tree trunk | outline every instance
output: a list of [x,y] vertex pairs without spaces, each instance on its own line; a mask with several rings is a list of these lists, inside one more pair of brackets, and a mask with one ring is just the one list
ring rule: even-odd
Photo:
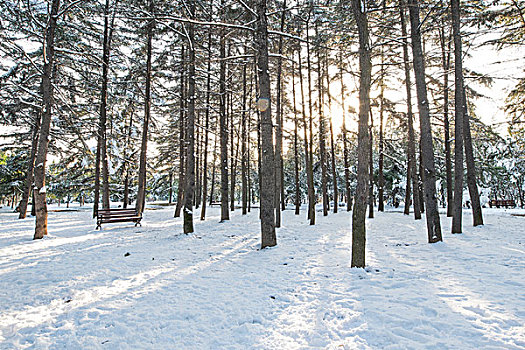
[[292,78],[292,94],[293,104],[294,126],[294,141],[293,145],[294,149],[294,172],[295,194],[295,215],[300,215],[301,195],[299,172],[299,147],[298,143],[299,121],[297,113],[296,95],[295,84],[295,62],[292,56],[292,70],[291,74]]
[[338,198],[339,194],[338,189],[337,173],[336,160],[336,151],[335,147],[333,126],[332,119],[332,102],[330,90],[330,83],[329,68],[330,64],[328,58],[328,52],[325,60],[326,78],[326,87],[328,99],[328,106],[329,116],[330,140],[332,173],[333,195],[333,199],[334,205],[333,212],[336,213],[338,212]]
[[440,30],[440,41],[442,53],[442,66],[444,74],[443,89],[443,108],[444,130],[445,155],[447,199],[447,217],[453,217],[453,186],[452,171],[451,148],[449,113],[449,78],[451,42],[448,36],[448,47],[446,46],[445,39],[445,24],[443,20]]
[[95,168],[94,191],[94,198],[93,209],[92,214],[94,219],[98,215],[98,211],[100,199],[100,173],[101,171],[100,166],[101,160],[100,162],[101,156],[100,125],[97,131],[97,146],[95,158]]
[[370,111],[369,140],[369,172],[368,191],[369,189],[368,198],[368,207],[369,211],[368,218],[374,218],[374,177],[373,154],[373,113],[370,107]]
[[34,170],[35,184],[34,192],[36,211],[36,219],[34,239],[42,239],[44,235],[47,235],[47,213],[45,176],[46,172],[46,162],[48,149],[50,128],[52,115],[53,99],[52,74],[54,66],[54,45],[55,33],[57,26],[57,17],[60,0],[52,0],[47,26],[45,30],[45,40],[44,63],[41,86],[43,108],[42,109],[42,118],[36,156],[36,166]]
[[201,113],[199,109],[196,114],[196,117],[194,125],[195,143],[194,153],[195,155],[195,182],[194,199],[193,204],[196,210],[200,207],[202,191],[201,180],[201,171],[202,167],[201,163],[202,143],[202,122]]
[[436,194],[434,154],[433,152],[432,135],[425,77],[425,70],[424,59],[421,43],[421,38],[418,0],[409,0],[409,6],[411,29],[411,34],[413,53],[414,67],[416,82],[416,88],[420,118],[421,148],[422,162],[424,171],[423,175],[423,185],[428,235],[428,242],[431,243],[442,241],[441,228]]
[[[189,42],[188,47],[189,51],[188,74],[188,109],[186,125],[186,169],[184,199],[183,226],[183,232],[186,234],[194,232],[193,221],[193,209],[195,185],[195,84],[195,52],[194,29],[194,24],[188,23],[188,38]],[[195,4],[194,0],[188,0],[188,7],[191,19],[195,19]]]
[[358,166],[357,183],[355,203],[352,218],[352,250],[351,267],[365,268],[365,262],[366,229],[365,222],[369,174],[369,147],[368,122],[370,106],[371,68],[371,52],[367,16],[360,0],[352,0],[352,10],[357,25],[359,36],[359,57],[360,75],[359,98],[358,156]]
[[[229,92],[227,94],[227,120],[229,124],[230,158],[230,193],[229,191],[230,210],[232,213],[235,209],[235,188],[236,166],[236,158],[234,145],[239,144],[235,142],[235,128],[233,108],[233,93]],[[226,75],[229,77],[228,82],[228,86],[232,86],[232,79],[230,75],[230,71],[228,68]],[[231,45],[228,46],[227,57],[231,56],[230,55]]]
[[[151,98],[151,82],[152,60],[152,45],[154,24],[154,20],[152,18],[147,24],[147,48],[146,53],[147,57],[145,89],[145,112],[142,137],[140,159],[138,182],[138,187],[136,203],[136,211],[140,216],[144,210],[146,197],[145,189],[146,185],[147,147],[149,122],[150,120]],[[149,12],[152,16],[154,12],[154,5],[153,0],[149,0]]]
[[247,139],[247,192],[248,200],[247,207],[247,211],[251,213],[251,207],[253,199],[253,194],[251,174],[251,136],[250,136],[252,129],[252,116],[251,112],[253,109],[253,103],[254,97],[253,90],[254,86],[253,82],[253,78],[255,66],[252,66],[252,69],[250,77],[250,88],[248,96],[249,103],[248,104],[248,111],[250,111],[248,114]]
[[[131,138],[132,134],[133,116],[133,108],[131,108],[130,113],[130,120],[126,143],[126,149],[124,153],[124,171],[123,171],[125,175],[124,182],[123,208],[127,208],[129,201],[129,180],[130,172],[129,168],[130,168],[129,164],[131,163],[131,159],[128,159],[127,150],[131,150]],[[130,155],[133,153],[131,151]]]
[[215,181],[216,173],[217,153],[217,141],[218,139],[217,134],[215,136],[213,152],[214,156],[213,159],[212,176],[210,190],[210,201],[209,199],[210,207],[212,204],[214,199]]
[[309,23],[311,12],[311,8],[306,23],[306,33],[307,61],[308,81],[309,107],[309,153],[310,174],[311,188],[309,202],[309,212],[308,217],[310,220],[310,225],[314,225],[316,212],[315,213],[316,198],[313,175],[313,108],[312,85],[311,70],[312,72],[311,64],[311,60],[309,30]]
[[455,156],[454,179],[454,206],[451,233],[462,233],[462,215],[463,193],[463,178],[464,174],[463,161],[463,132],[464,120],[466,109],[466,104],[463,85],[462,50],[461,46],[460,21],[460,5],[459,0],[451,0],[452,24],[454,42],[455,88]]
[[169,189],[168,198],[168,202],[169,206],[172,202],[173,196],[173,174],[172,170],[170,170],[168,175]]
[[262,149],[261,170],[261,226],[261,249],[268,247],[275,246],[277,243],[276,239],[274,209],[274,183],[275,177],[273,139],[273,129],[271,113],[271,100],[268,55],[268,40],[266,10],[266,0],[257,0],[257,17],[255,37],[257,52],[257,59],[259,79],[259,90],[260,94],[258,102],[258,108],[261,114],[261,145]]
[[412,192],[414,216],[415,220],[421,219],[421,212],[419,190],[416,167],[415,136],[413,122],[412,96],[410,70],[408,48],[408,44],[405,11],[405,2],[402,0],[402,6],[400,6],[400,14],[403,43],[404,73],[405,71],[405,83],[407,99],[407,119],[408,139],[407,156],[408,160],[407,169],[407,178],[404,213],[405,215],[409,215],[411,192]]
[[[107,210],[110,206],[109,185],[109,174],[107,148],[107,111],[108,77],[110,58],[111,41],[113,30],[112,31],[113,26],[109,24],[109,6],[110,0],[106,0],[104,11],[104,24],[103,45],[102,68],[102,82],[100,100],[100,113],[99,126],[98,141],[100,144],[100,154],[102,165],[103,208]],[[115,10],[112,19],[112,25],[114,22]]]
[[247,106],[247,67],[245,63],[243,66],[243,94],[242,98],[241,129],[241,178],[242,190],[241,194],[242,206],[242,215],[246,215],[247,213],[248,188],[247,187],[247,158],[246,160],[247,152],[247,116],[246,112]]
[[[275,227],[279,228],[281,225],[281,201],[285,198],[281,198],[282,190],[282,176],[283,158],[282,154],[283,134],[282,135],[283,122],[281,102],[282,99],[281,92],[282,59],[281,58],[283,50],[283,43],[282,36],[279,36],[278,46],[277,71],[277,80],[276,87],[277,91],[276,96],[276,117],[275,140],[275,193],[274,197],[275,203]],[[283,10],[281,14],[280,31],[284,32],[285,16],[286,0],[283,1],[282,8]]]
[[185,88],[185,77],[184,73],[185,69],[185,46],[183,43],[181,46],[180,71],[180,89],[179,122],[179,167],[177,195],[177,201],[174,214],[174,218],[180,217],[180,213],[182,208],[183,202],[185,178],[185,138],[184,140],[185,132],[185,95],[186,97]]
[[[209,131],[210,102],[211,90],[211,67],[212,45],[212,30],[210,27],[208,34],[208,52],[207,71],[206,94],[205,126],[204,144],[203,159],[203,164],[202,203],[201,211],[200,220],[205,220],[206,210],[207,193],[208,179],[208,153]],[[214,151],[215,154],[215,148]]]
[[[470,126],[470,118],[467,110],[465,110],[463,122],[464,122],[463,133],[465,152],[465,156],[467,168],[467,181],[469,192],[472,209],[473,219],[473,226],[483,225],[483,219],[482,212],[477,184],[475,163]],[[465,107],[467,104],[466,93],[464,90],[463,94],[465,97]]]
[[384,114],[384,92],[385,88],[384,83],[384,59],[383,46],[381,49],[381,55],[380,92],[380,104],[379,137],[379,141],[378,148],[379,152],[378,159],[378,212],[384,212],[384,176],[383,172],[384,164],[384,138],[383,134]]
[[[223,59],[226,58],[226,34],[224,28],[220,28],[220,64],[219,91],[220,101],[219,105],[220,125],[220,160],[221,182],[221,221],[229,220],[228,195],[228,133],[227,126],[226,103],[226,61]],[[224,8],[224,0],[221,0],[221,8]]]
[[304,136],[305,158],[305,164],[307,177],[308,211],[308,218],[310,221],[310,225],[315,225],[315,212],[314,210],[312,216],[312,205],[315,206],[315,202],[311,203],[314,199],[315,195],[313,194],[314,190],[313,181],[313,167],[311,162],[310,153],[308,133],[308,126],[306,116],[306,105],[305,100],[303,80],[302,70],[301,47],[298,51],[298,55],[300,86],[301,93],[302,113],[302,118],[304,129]]
[[[322,99],[324,92],[321,55],[320,54],[321,48],[318,46],[316,51],[317,61],[318,89],[318,101],[319,123],[319,147],[321,170],[321,186],[322,194],[323,216],[327,216],[329,209],[329,203],[327,191],[327,182],[326,137],[325,118],[324,120],[323,106],[324,104]],[[316,37],[319,37],[318,22],[317,20],[315,23],[315,29]]]
[[29,198],[32,193],[34,174],[34,169],[37,150],[38,142],[38,136],[40,131],[41,115],[40,111],[38,111],[35,116],[34,123],[32,126],[32,140],[30,156],[28,160],[27,167],[27,172],[23,190],[22,194],[22,198],[19,205],[19,219],[25,219],[27,214],[27,209]]
[[342,122],[343,151],[344,165],[345,186],[346,198],[347,211],[351,211],[352,207],[352,196],[350,186],[350,177],[348,144],[346,125],[345,95],[345,87],[343,77],[343,55],[341,50],[340,57],[340,71],[341,93]]

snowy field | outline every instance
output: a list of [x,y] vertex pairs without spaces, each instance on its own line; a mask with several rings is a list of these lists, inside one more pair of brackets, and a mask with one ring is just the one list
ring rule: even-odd
[[290,209],[283,216],[284,227],[278,230],[278,247],[260,251],[259,225],[255,211],[243,218],[236,209],[230,222],[219,224],[219,209],[211,208],[206,222],[195,221],[196,234],[188,236],[181,235],[181,219],[172,219],[173,208],[151,206],[145,213],[142,228],[129,223],[104,225],[102,231],[95,231],[95,223],[88,208],[67,212],[51,212],[49,218],[49,236],[39,241],[32,241],[34,219],[20,220],[6,208],[0,209],[0,349],[362,349],[525,349],[525,221],[524,210],[485,209],[486,226],[471,228],[471,214],[465,210],[463,235],[450,235],[450,221],[442,216],[444,243],[426,244],[425,220],[417,222],[397,211],[376,214],[376,218],[367,222],[367,270],[349,268],[351,245],[350,215],[345,212],[318,218],[316,226],[309,226],[303,215],[296,217]]

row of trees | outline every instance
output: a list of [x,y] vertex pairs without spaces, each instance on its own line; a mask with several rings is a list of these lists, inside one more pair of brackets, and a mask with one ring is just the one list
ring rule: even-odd
[[[463,67],[463,44],[469,44],[471,32],[498,26],[507,34],[496,42],[501,48],[524,40],[507,30],[519,28],[519,5],[495,9],[468,2],[461,9],[468,19],[462,22],[459,0],[448,3],[341,1],[336,3],[269,1],[152,1],[114,0],[79,2],[54,0],[48,3],[3,2],[2,41],[2,121],[17,130],[9,135],[16,144],[9,156],[23,158],[27,165],[18,167],[17,185],[4,192],[10,196],[20,191],[19,217],[23,218],[32,192],[36,211],[35,239],[47,234],[46,196],[51,189],[55,195],[93,199],[95,216],[102,195],[102,208],[109,207],[111,200],[121,200],[126,207],[134,198],[137,211],[143,213],[147,196],[172,199],[177,189],[175,216],[184,215],[184,233],[193,232],[193,207],[201,207],[201,220],[206,216],[206,204],[221,200],[221,221],[228,220],[238,198],[244,215],[255,201],[260,203],[262,247],[276,245],[275,228],[281,225],[281,211],[291,202],[299,215],[301,203],[307,202],[309,223],[315,225],[316,203],[322,201],[323,215],[337,211],[341,201],[352,212],[353,245],[352,266],[365,266],[365,214],[372,218],[376,201],[381,212],[386,201],[396,206],[404,196],[406,215],[411,205],[417,220],[425,210],[429,243],[442,240],[437,200],[447,204],[454,234],[461,232],[465,164],[475,226],[483,223],[477,185],[491,184],[492,191],[507,191],[505,170],[516,181],[516,190],[523,206],[523,183],[518,156],[525,151],[516,137],[504,141],[476,118],[474,104],[467,101],[476,97],[475,84],[465,83],[464,73],[488,84],[491,80]],[[517,86],[508,99],[512,136],[520,135],[523,110],[512,106],[524,96]],[[411,73],[415,76],[418,120],[413,110]],[[155,157],[148,156],[148,141],[155,143]],[[358,111],[347,102],[359,95]],[[49,151],[55,160],[50,167],[45,166]],[[407,91],[401,102],[395,90]],[[335,125],[336,118],[343,122],[339,133]],[[479,142],[481,134],[490,144]],[[357,132],[351,129],[357,117]],[[22,186],[20,172],[26,175]]]

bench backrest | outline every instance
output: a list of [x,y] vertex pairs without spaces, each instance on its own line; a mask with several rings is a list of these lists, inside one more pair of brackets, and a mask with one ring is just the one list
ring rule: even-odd
[[137,212],[135,208],[125,208],[127,209],[121,208],[111,208],[109,209],[102,209],[98,210],[97,216],[102,217],[117,217],[136,216]]
[[492,200],[489,202],[493,205],[508,206],[513,206],[515,205],[515,201],[512,199],[508,200]]

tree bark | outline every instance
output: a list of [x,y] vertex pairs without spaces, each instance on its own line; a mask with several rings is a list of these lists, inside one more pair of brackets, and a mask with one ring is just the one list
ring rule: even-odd
[[36,156],[36,166],[34,170],[35,183],[34,194],[35,198],[36,214],[35,232],[33,239],[42,239],[44,235],[47,235],[47,213],[45,176],[46,172],[46,162],[48,150],[50,128],[52,115],[53,99],[52,74],[54,66],[54,46],[55,32],[57,28],[57,16],[60,4],[60,0],[53,0],[51,6],[47,25],[45,29],[44,65],[43,70],[41,86],[43,108],[42,109],[42,118]]
[[[98,141],[100,144],[100,154],[102,165],[102,186],[103,208],[107,210],[110,206],[109,183],[108,154],[107,156],[107,105],[108,83],[109,78],[108,75],[110,60],[111,41],[113,30],[109,23],[109,8],[110,0],[106,0],[104,11],[104,24],[103,45],[102,68],[102,82],[100,100],[100,113],[99,126]],[[113,24],[115,12],[114,13],[111,24]]]
[[179,116],[179,172],[178,177],[177,200],[174,215],[175,218],[180,217],[180,213],[182,208],[183,202],[185,178],[185,104],[186,93],[185,90],[185,46],[183,42],[181,46],[180,71],[180,93]]
[[310,178],[311,184],[311,188],[309,202],[309,212],[308,217],[310,220],[310,225],[315,225],[315,219],[316,211],[315,213],[316,198],[313,175],[313,108],[312,85],[311,70],[312,72],[311,63],[310,43],[309,32],[309,23],[311,12],[311,8],[308,14],[308,18],[306,22],[306,28],[307,68],[308,73],[309,115],[309,152],[308,150],[310,168],[309,171],[311,173]]
[[440,41],[442,53],[442,66],[444,75],[443,86],[443,108],[444,130],[445,155],[447,199],[447,217],[453,217],[453,186],[452,171],[451,148],[449,113],[449,79],[451,39],[448,36],[448,45],[446,44],[445,29],[445,24],[443,20],[440,30]]
[[[222,222],[229,219],[228,196],[228,133],[227,126],[226,103],[226,61],[223,59],[226,58],[226,34],[224,28],[220,28],[220,59],[219,95],[220,101],[219,105],[220,125],[220,160],[221,182],[221,217],[220,221]],[[224,8],[224,0],[221,0],[221,7]]]
[[464,116],[466,109],[466,104],[463,87],[462,48],[460,29],[460,7],[459,0],[451,0],[452,25],[454,44],[454,50],[455,90],[455,155],[454,178],[454,206],[451,231],[453,233],[462,233],[462,215],[463,193],[463,178],[464,174],[463,161],[463,137]]
[[[473,219],[473,226],[483,225],[483,219],[482,212],[477,184],[475,163],[470,126],[470,118],[467,110],[465,110],[463,131],[465,154],[467,169],[467,181],[472,209]],[[463,94],[465,97],[465,107],[467,104],[466,93],[464,90]]]
[[338,212],[338,197],[339,195],[338,188],[336,160],[336,152],[334,140],[334,135],[332,119],[332,102],[330,90],[330,83],[329,68],[330,64],[328,58],[328,52],[325,59],[326,81],[326,88],[328,99],[328,109],[330,118],[329,119],[330,137],[331,159],[331,163],[333,191],[333,199],[334,205],[333,212],[336,213]]
[[295,62],[292,56],[292,70],[291,74],[292,78],[292,94],[293,104],[294,126],[294,136],[293,140],[294,154],[294,172],[295,194],[295,215],[300,215],[301,195],[300,183],[299,170],[299,147],[298,143],[299,123],[299,119],[297,113],[296,93],[295,86]]
[[311,162],[310,153],[310,148],[308,134],[308,125],[306,115],[306,105],[305,100],[303,80],[302,69],[302,64],[301,47],[298,51],[298,55],[300,86],[301,93],[302,113],[302,118],[304,129],[305,164],[307,176],[308,206],[308,218],[310,221],[310,225],[315,225],[315,211],[312,212],[312,207],[313,205],[315,210],[315,198],[313,182],[313,167]]
[[196,210],[200,207],[202,191],[201,180],[201,171],[202,167],[201,163],[202,143],[202,121],[201,114],[200,110],[197,110],[195,118],[194,128],[195,140],[194,155],[195,153],[195,184],[193,204]]
[[403,51],[406,93],[407,99],[407,119],[408,139],[407,156],[408,160],[407,169],[407,178],[404,213],[405,215],[409,215],[411,192],[412,192],[414,216],[415,221],[421,219],[421,211],[419,189],[416,167],[415,136],[413,122],[412,98],[411,81],[409,60],[406,22],[405,11],[405,1],[403,0],[400,9],[400,16],[403,41]]
[[[145,189],[146,185],[147,149],[149,123],[150,119],[151,101],[151,83],[152,61],[152,46],[154,23],[154,19],[151,19],[147,24],[147,42],[146,53],[147,57],[146,70],[145,93],[145,112],[142,137],[140,158],[138,182],[138,187],[136,203],[136,211],[140,216],[144,210],[146,197]],[[152,16],[154,12],[154,4],[153,0],[149,0],[149,12]]]
[[435,169],[430,116],[425,77],[425,68],[421,43],[421,38],[418,0],[408,0],[409,8],[411,28],[411,34],[413,53],[414,67],[416,82],[416,88],[420,118],[421,148],[422,161],[424,173],[422,175],[427,224],[428,238],[428,243],[434,243],[442,240],[440,220],[437,203],[435,176]]
[[210,207],[212,204],[214,199],[216,170],[217,156],[217,141],[218,139],[217,134],[215,136],[213,152],[214,156],[213,159],[212,176],[210,190],[210,201],[209,199]]
[[[189,51],[188,74],[188,109],[186,127],[186,166],[185,187],[183,221],[183,232],[186,234],[194,232],[193,221],[193,209],[195,185],[195,84],[195,55],[194,24],[188,23],[188,38],[189,42],[188,47]],[[194,0],[187,0],[191,20],[195,18],[195,4]]]
[[346,197],[347,211],[351,211],[352,207],[352,198],[350,186],[350,176],[348,146],[348,142],[346,126],[346,121],[345,98],[345,87],[343,77],[343,63],[342,52],[341,50],[340,59],[340,71],[341,93],[342,122],[343,151],[344,165],[345,187]]
[[384,137],[383,133],[384,115],[384,92],[385,88],[384,83],[384,77],[385,73],[384,64],[384,56],[383,47],[381,47],[381,57],[380,90],[380,97],[379,95],[380,102],[379,135],[378,152],[379,150],[378,161],[378,212],[384,212],[384,149]]
[[[132,134],[133,116],[133,108],[131,108],[130,113],[130,120],[126,143],[126,149],[124,153],[124,171],[123,171],[125,175],[124,182],[123,208],[127,208],[129,201],[129,180],[130,172],[129,168],[130,168],[129,164],[131,163],[131,159],[128,159],[127,151],[131,149],[131,138]],[[171,194],[170,197],[171,199]]]
[[[211,91],[211,68],[212,46],[212,30],[210,27],[208,34],[208,47],[207,49],[208,53],[207,70],[206,93],[205,127],[203,159],[203,162],[202,202],[200,220],[205,220],[206,210],[207,193],[208,179],[208,154],[209,132],[210,101]],[[214,151],[215,154],[215,148]]]
[[261,114],[261,145],[262,149],[261,168],[261,184],[260,188],[261,194],[261,249],[277,245],[275,228],[274,193],[274,185],[275,176],[273,138],[273,129],[271,113],[271,100],[268,55],[268,39],[266,9],[266,0],[257,0],[257,18],[255,35],[259,81],[259,93],[258,108]]
[[368,23],[364,5],[360,0],[352,0],[352,10],[357,25],[359,36],[359,59],[360,75],[359,98],[359,116],[358,139],[358,168],[356,194],[355,203],[352,218],[352,250],[351,267],[365,268],[365,262],[366,228],[365,223],[369,174],[369,147],[368,122],[370,106],[371,68],[371,50],[369,36]]
[[[322,98],[324,94],[321,54],[320,53],[321,49],[318,45],[316,52],[317,59],[318,91],[318,102],[319,124],[319,147],[321,170],[321,189],[322,193],[323,215],[327,217],[329,209],[329,203],[327,189],[327,182],[326,137],[326,133],[325,120],[323,110],[324,103]],[[315,32],[317,37],[319,36],[318,21],[315,21]]]
[[173,173],[170,169],[168,176],[169,189],[168,194],[168,202],[169,206],[172,202],[173,196]]
[[369,211],[368,218],[374,218],[374,177],[373,154],[373,113],[370,107],[370,111],[369,140],[369,172],[368,191],[369,189],[368,198],[368,207]]
[[[276,96],[276,117],[275,140],[275,194],[274,198],[275,202],[275,227],[278,228],[281,226],[281,201],[284,201],[284,198],[281,198],[282,186],[283,157],[282,155],[283,133],[282,135],[283,122],[281,102],[282,99],[281,92],[282,59],[281,58],[283,50],[283,43],[282,36],[279,36],[278,46],[277,73],[277,80],[276,87],[277,91]],[[283,10],[281,14],[280,29],[282,33],[284,31],[285,17],[286,0],[284,0],[282,6]]]
[[246,215],[247,213],[248,190],[247,183],[247,129],[247,115],[246,111],[247,107],[247,67],[245,63],[243,66],[243,94],[242,98],[241,129],[241,178],[242,192],[241,196],[242,202],[242,215]]

